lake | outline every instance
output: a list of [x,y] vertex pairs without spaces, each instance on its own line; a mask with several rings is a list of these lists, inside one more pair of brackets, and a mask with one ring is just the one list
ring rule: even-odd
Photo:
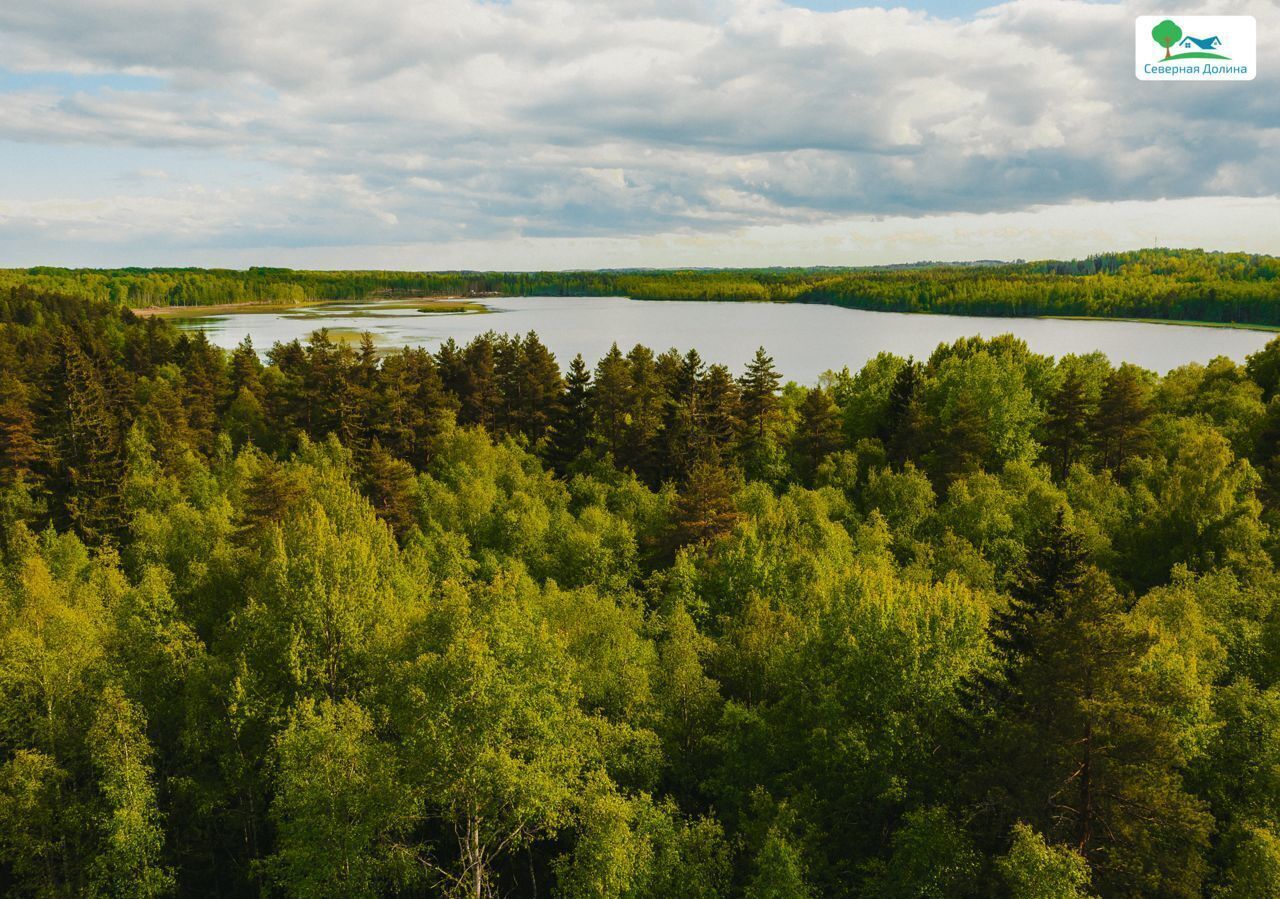
[[854,371],[880,351],[926,358],[939,343],[974,335],[990,337],[1010,332],[1026,341],[1033,351],[1056,356],[1102,351],[1115,362],[1127,361],[1162,373],[1189,362],[1207,362],[1220,354],[1241,362],[1277,334],[1237,329],[1122,322],[956,316],[871,312],[824,305],[723,302],[639,301],[623,298],[520,297],[479,299],[489,313],[422,313],[404,300],[330,304],[279,311],[233,312],[175,321],[179,327],[203,330],[214,344],[231,349],[249,335],[260,352],[279,341],[307,338],[317,328],[354,335],[367,330],[382,347],[410,345],[433,349],[450,336],[461,344],[489,330],[521,335],[533,329],[564,366],[579,352],[591,366],[616,342],[625,352],[639,342],[655,350],[696,348],[706,361],[726,363],[738,374],[759,346],[765,346],[785,378],[812,385],[823,372],[847,366]]

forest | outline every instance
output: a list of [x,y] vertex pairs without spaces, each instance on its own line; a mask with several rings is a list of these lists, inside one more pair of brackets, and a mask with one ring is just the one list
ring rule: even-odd
[[[1221,358],[1158,375],[1096,355],[1046,358],[1012,337],[959,340],[917,360],[885,354],[807,388],[784,382],[764,347],[742,372],[705,362],[693,348],[616,347],[596,364],[556,359],[532,332],[386,352],[329,338],[229,351],[126,306],[159,297],[113,293],[127,276],[46,273],[0,292],[0,892],[7,896],[566,897],[809,899],[1209,897],[1243,899],[1280,894],[1280,339],[1240,364]],[[1218,258],[1212,283],[1250,291],[1272,281],[1275,261]],[[1048,270],[1027,277],[1123,284],[1140,260],[1095,260],[1096,273]],[[996,271],[847,275],[919,279],[919,297],[954,280],[996,278]],[[759,285],[844,275],[752,275]],[[385,289],[345,274],[333,289]],[[136,272],[140,285],[188,275]],[[297,283],[263,274],[259,286]]]
[[1280,258],[1240,253],[1153,249],[1100,255],[1074,261],[962,264],[924,264],[857,269],[839,268],[737,270],[512,272],[308,272],[254,267],[245,271],[185,269],[70,270],[45,267],[0,271],[0,291],[16,287],[109,302],[132,308],[155,306],[196,306],[229,303],[297,303],[397,296],[617,296],[651,300],[704,300],[826,303],[868,310],[969,315],[1140,318],[1280,326]]

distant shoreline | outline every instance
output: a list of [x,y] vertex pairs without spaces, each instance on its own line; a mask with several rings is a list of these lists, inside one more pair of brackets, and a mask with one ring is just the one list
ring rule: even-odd
[[295,303],[279,302],[253,303],[226,303],[190,306],[186,305],[137,307],[129,310],[138,317],[195,318],[234,312],[279,312],[330,305],[393,301],[407,308],[422,309],[435,305],[445,307],[429,311],[452,311],[449,307],[456,307],[460,311],[465,311],[476,304],[470,298],[459,296],[424,296],[383,298],[371,297],[352,299],[315,299]]
[[[369,297],[354,299],[317,299],[294,303],[275,302],[261,303],[226,303],[197,306],[152,306],[130,309],[138,317],[196,318],[229,313],[269,313],[331,305],[377,303],[392,307],[439,313],[488,311],[472,297],[452,295],[412,297]],[[1103,322],[1124,322],[1189,327],[1220,328],[1280,333],[1280,325],[1119,316],[1057,315],[1003,315],[999,313],[985,313],[977,317],[1006,319],[1035,318],[1046,320]],[[814,301],[813,305],[827,305],[873,312],[892,312],[896,310],[867,309],[838,302]],[[961,313],[951,312],[918,311],[908,314],[968,317]],[[628,297],[633,300],[663,302],[652,298]],[[774,302],[786,305],[788,301],[763,300],[755,302]]]
[[[1182,319],[1067,315],[1041,315],[1034,317],[1049,320],[1111,322],[1123,322],[1190,327],[1199,327],[1249,330],[1267,332],[1280,332],[1280,325],[1273,325],[1230,322],[1218,322]],[[1022,316],[1010,316],[992,315],[998,318],[1016,318]]]

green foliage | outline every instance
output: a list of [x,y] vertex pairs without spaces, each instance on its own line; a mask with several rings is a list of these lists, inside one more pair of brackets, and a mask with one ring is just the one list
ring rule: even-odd
[[413,870],[398,841],[414,818],[413,800],[398,778],[390,748],[378,743],[368,713],[350,701],[316,703],[308,699],[299,705],[276,740],[275,753],[277,788],[270,814],[278,829],[278,850],[264,862],[264,870],[286,895],[298,897],[378,896],[389,885]]
[[1024,823],[1020,822],[1013,827],[1011,846],[1007,854],[997,859],[996,865],[1010,892],[1012,899],[1087,899],[1090,875],[1087,863],[1078,853],[1065,846],[1048,844],[1040,834]]
[[739,374],[687,352],[613,349],[592,371],[576,359],[566,376],[535,336],[482,335],[467,345],[379,354],[328,339],[225,353],[165,323],[121,311],[123,302],[211,302],[215,283],[242,283],[230,299],[346,291],[593,291],[894,304],[981,309],[1042,288],[1061,304],[1164,284],[1234,284],[1236,306],[1276,270],[1265,258],[1139,253],[1079,263],[912,271],[393,276],[354,273],[24,272],[19,280],[63,285],[80,298],[11,290],[0,301],[0,888],[6,895],[729,896],[1261,896],[1275,893],[1280,803],[1280,614],[1275,563],[1280,434],[1274,343],[1242,367],[1223,359],[1158,376],[1093,355],[1050,360],[1009,337],[944,344],[923,363],[885,355],[810,389],[783,384],[764,350]]
[[[1182,319],[1222,322],[1280,323],[1276,284],[1280,274],[1280,260],[1269,256],[1181,249],[1151,249],[1098,255],[1079,260],[963,265],[930,264],[860,269],[837,268],[611,272],[335,272],[256,268],[241,271],[186,269],[71,270],[46,267],[0,270],[0,291],[17,288],[133,307],[257,303],[289,305],[321,300],[439,296],[532,295],[573,296],[625,296],[654,300],[710,300],[830,303],[869,310],[984,315],[1050,315]],[[1158,25],[1160,46],[1171,47],[1181,36],[1173,22]]]

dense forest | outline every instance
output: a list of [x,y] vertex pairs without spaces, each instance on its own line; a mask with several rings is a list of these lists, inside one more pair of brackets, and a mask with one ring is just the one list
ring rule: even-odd
[[[1223,358],[1157,375],[1095,355],[1048,359],[1011,338],[959,340],[918,361],[885,355],[808,388],[783,383],[764,349],[743,372],[705,363],[694,350],[615,349],[593,366],[555,359],[533,333],[382,354],[316,334],[307,342],[226,352],[160,319],[135,317],[111,291],[121,281],[48,273],[64,294],[14,287],[0,295],[0,891],[9,896],[278,896],[841,897],[1266,897],[1280,893],[1280,341],[1239,365]],[[1127,260],[1112,273],[1043,272],[1043,277],[1125,284]],[[1239,284],[1253,290],[1272,261],[1242,262]],[[921,291],[962,273],[919,274]]]
[[804,269],[486,273],[478,272],[308,272],[263,268],[244,271],[184,269],[74,270],[48,268],[0,271],[0,290],[17,287],[111,302],[123,306],[189,306],[251,302],[284,303],[404,295],[427,296],[538,295],[626,296],[652,300],[710,300],[826,303],[871,310],[1014,316],[1044,315],[1149,318],[1280,326],[1280,258],[1245,254],[1161,249],[1107,254],[1071,262],[914,265],[863,269]]

